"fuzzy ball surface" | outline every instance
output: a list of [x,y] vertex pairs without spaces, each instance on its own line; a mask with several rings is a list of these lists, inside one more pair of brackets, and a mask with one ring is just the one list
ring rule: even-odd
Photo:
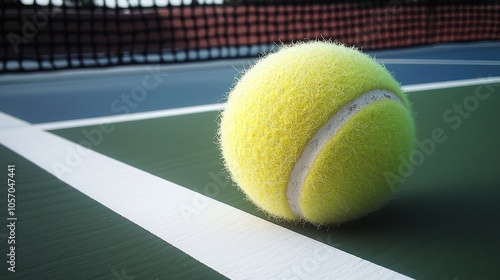
[[400,163],[412,153],[415,137],[415,128],[410,104],[399,84],[383,66],[358,50],[334,43],[314,41],[287,46],[260,59],[245,72],[229,93],[227,104],[220,117],[218,140],[224,162],[233,180],[255,205],[273,217],[289,221],[306,221],[317,225],[338,224],[361,217],[378,209],[388,201],[397,185],[389,179],[389,174],[397,174]]

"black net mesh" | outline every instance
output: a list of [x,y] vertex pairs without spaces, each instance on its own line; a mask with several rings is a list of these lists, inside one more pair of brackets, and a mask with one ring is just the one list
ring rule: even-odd
[[269,50],[274,43],[320,38],[335,40],[364,49],[392,48],[435,43],[500,39],[500,1],[449,1],[427,0],[348,1],[291,0],[287,1],[265,0],[211,0],[206,3],[184,0],[57,0],[48,0],[43,4],[38,0],[1,0],[0,72],[16,72],[153,63],[171,63],[229,58],[252,57]]

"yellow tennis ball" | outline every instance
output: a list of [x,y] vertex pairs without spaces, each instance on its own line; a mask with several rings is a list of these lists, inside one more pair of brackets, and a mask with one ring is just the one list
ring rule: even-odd
[[413,149],[415,134],[415,129],[409,101],[396,81],[386,69],[368,56],[352,48],[333,43],[313,41],[285,47],[261,59],[245,72],[229,94],[227,105],[220,118],[219,131],[219,143],[225,164],[233,180],[254,204],[272,216],[290,221],[306,221],[316,224],[336,224],[358,218],[379,208],[390,198],[394,188],[386,174],[396,174],[403,159],[408,157]]

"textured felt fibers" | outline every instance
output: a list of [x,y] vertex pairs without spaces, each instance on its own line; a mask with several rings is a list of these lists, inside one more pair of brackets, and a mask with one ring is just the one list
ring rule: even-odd
[[221,116],[219,132],[219,142],[225,163],[234,181],[258,207],[275,217],[293,221],[299,220],[289,208],[286,193],[291,171],[307,143],[314,135],[342,106],[368,91],[379,89],[395,93],[405,105],[390,100],[382,100],[371,104],[351,118],[326,145],[316,159],[306,179],[301,199],[301,204],[306,220],[317,224],[328,223],[338,223],[361,216],[380,207],[390,195],[391,189],[383,177],[383,172],[396,172],[400,159],[408,156],[412,149],[414,134],[414,127],[409,102],[397,83],[386,69],[366,55],[347,47],[325,42],[310,42],[287,47],[265,57],[247,71],[234,87],[229,95],[227,105]]

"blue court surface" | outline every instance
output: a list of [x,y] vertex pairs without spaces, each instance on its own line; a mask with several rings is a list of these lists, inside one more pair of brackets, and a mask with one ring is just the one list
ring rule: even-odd
[[[238,72],[250,65],[253,60],[227,60],[208,63],[207,62],[178,65],[157,65],[135,66],[94,70],[86,70],[51,73],[16,75],[5,75],[0,78],[0,106],[2,111],[33,123],[40,123],[134,113],[219,103],[223,101]],[[500,43],[494,42],[465,44],[451,44],[369,52],[383,63],[402,85],[408,85],[483,78],[500,76]],[[137,85],[141,85],[147,76],[152,76],[154,82],[158,82],[158,86],[151,89],[146,89],[146,94],[136,93],[139,98],[133,98],[132,93]]]

